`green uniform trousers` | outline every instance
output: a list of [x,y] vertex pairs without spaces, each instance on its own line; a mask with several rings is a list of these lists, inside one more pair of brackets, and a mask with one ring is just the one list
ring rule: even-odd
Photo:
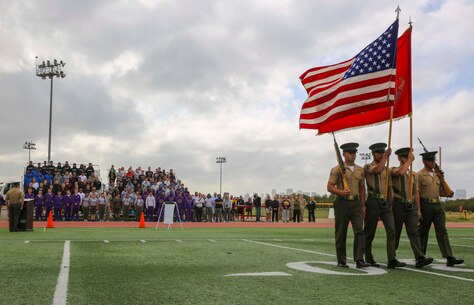
[[355,200],[351,201],[339,198],[334,201],[335,223],[335,243],[338,263],[342,264],[346,264],[346,243],[349,221],[351,222],[354,235],[353,253],[355,261],[363,260],[364,248],[363,214],[361,204],[359,200]]
[[443,203],[420,203],[420,205],[422,216],[422,220],[419,226],[419,231],[421,244],[421,248],[424,255],[426,253],[429,234],[432,222],[434,225],[435,231],[438,245],[443,258],[451,257],[453,256],[445,223],[446,221],[444,207]]
[[372,243],[374,239],[378,223],[379,217],[382,221],[386,232],[386,242],[387,258],[389,262],[396,258],[395,252],[396,246],[396,238],[394,220],[391,204],[387,202],[387,206],[384,208],[380,206],[377,199],[372,197],[368,197],[366,203],[366,211],[364,231],[365,239],[365,255],[366,261],[370,262],[375,261],[372,252]]
[[9,225],[9,231],[12,232],[18,232],[18,228],[20,217],[21,206],[20,203],[10,203],[8,207]]
[[396,249],[398,249],[402,228],[405,223],[406,234],[407,233],[414,256],[417,259],[424,256],[421,248],[421,244],[419,236],[418,227],[418,216],[417,207],[414,203],[411,210],[407,209],[407,203],[403,203],[396,199],[394,199],[393,206],[393,210],[395,226],[396,236]]

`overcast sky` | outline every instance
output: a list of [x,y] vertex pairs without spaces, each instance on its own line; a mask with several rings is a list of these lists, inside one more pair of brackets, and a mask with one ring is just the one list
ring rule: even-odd
[[[214,162],[217,156],[228,157],[223,167],[223,190],[233,194],[281,192],[288,188],[325,194],[329,169],[337,163],[330,135],[315,136],[312,130],[298,130],[299,112],[306,96],[298,77],[309,68],[336,63],[351,58],[377,37],[394,21],[397,2],[401,7],[399,36],[407,28],[410,15],[412,20],[414,139],[419,136],[430,150],[442,149],[442,166],[452,189],[467,189],[469,198],[474,196],[472,152],[474,148],[474,42],[472,38],[474,2],[467,0],[430,1],[424,0],[379,1],[289,0],[228,1],[224,0],[50,1],[0,1],[0,94],[1,98],[0,127],[0,181],[18,179],[28,159],[28,151],[21,148],[25,141],[34,141],[38,149],[32,152],[32,160],[39,163],[47,159],[50,81],[35,76],[35,55],[40,60],[56,59],[65,61],[66,79],[54,79],[53,105],[52,161],[100,164],[104,178],[110,165],[174,169],[191,191],[211,192],[219,191],[219,166]],[[388,124],[337,133],[339,144],[351,141],[360,142],[359,152],[368,152],[368,146],[376,142],[388,142]],[[409,145],[409,119],[394,122],[393,149]],[[417,158],[414,169],[422,169],[421,160]],[[423,151],[418,143],[414,142],[415,151]]]

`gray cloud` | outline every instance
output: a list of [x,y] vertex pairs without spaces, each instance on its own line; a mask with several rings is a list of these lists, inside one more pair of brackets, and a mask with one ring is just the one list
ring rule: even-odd
[[[3,110],[0,114],[0,133],[3,144],[0,148],[0,181],[19,177],[28,153],[20,148],[26,139],[37,142],[39,149],[32,154],[35,161],[46,159],[49,106],[49,82],[34,76],[34,55],[41,60],[57,58],[66,61],[66,79],[54,79],[53,160],[99,163],[104,171],[112,165],[174,168],[193,191],[212,192],[218,190],[218,167],[214,157],[224,155],[229,159],[224,166],[224,189],[235,193],[270,192],[273,187],[280,192],[288,188],[325,193],[328,171],[335,163],[331,137],[326,135],[315,137],[311,130],[298,131],[298,114],[305,95],[297,77],[307,69],[319,65],[330,64],[353,57],[396,18],[392,1],[370,1],[362,3],[347,1],[198,1],[158,1],[154,3],[135,1],[5,1],[1,2],[0,39],[10,42],[0,49],[0,90]],[[472,83],[473,43],[466,38],[472,26],[473,5],[465,1],[448,1],[432,7],[421,1],[401,1],[400,33],[407,27],[408,15],[412,16],[415,26],[413,34],[413,66],[415,134],[434,147],[444,146],[443,163],[453,188],[467,188],[470,195],[474,192],[465,173],[473,171],[465,162],[473,144],[470,128],[472,117]],[[338,142],[359,141],[363,152],[373,141],[387,141],[388,129],[386,125],[338,133]],[[408,123],[407,119],[394,123],[393,147],[407,145]]]

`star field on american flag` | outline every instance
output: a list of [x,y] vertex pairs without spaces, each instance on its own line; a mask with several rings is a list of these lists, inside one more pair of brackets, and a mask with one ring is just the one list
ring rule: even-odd
[[374,41],[360,52],[356,57],[356,60],[345,74],[343,78],[344,79],[365,74],[376,72],[387,69],[395,68],[396,65],[395,56],[397,37],[397,27],[393,25],[382,34]]

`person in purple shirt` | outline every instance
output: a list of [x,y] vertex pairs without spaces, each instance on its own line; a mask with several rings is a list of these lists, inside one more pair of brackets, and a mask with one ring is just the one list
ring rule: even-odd
[[63,198],[64,208],[64,212],[65,220],[67,221],[71,221],[72,209],[73,201],[73,197],[69,189],[66,190],[66,194]]
[[35,220],[38,221],[42,220],[42,215],[45,202],[45,197],[43,194],[43,190],[40,188],[38,191],[38,195],[36,195],[35,200]]
[[57,221],[61,221],[62,219],[62,211],[64,206],[63,195],[62,196],[60,189],[55,197],[54,206],[54,220]]
[[176,198],[176,202],[177,202],[179,217],[178,216],[176,220],[178,220],[183,221],[184,219],[185,206],[184,208],[185,202],[183,197],[179,192],[177,197]]
[[35,194],[33,192],[33,188],[29,187],[27,190],[27,192],[24,197],[24,199],[35,199]]
[[52,191],[53,191],[52,187],[50,187],[45,195],[45,206],[46,212],[45,217],[48,218],[50,213],[51,212],[54,205],[55,197]]
[[188,194],[188,195],[185,202],[185,221],[187,222],[191,222],[192,220],[192,216],[194,204],[193,200],[190,194]]
[[161,210],[164,208],[165,197],[164,194],[161,194],[159,197],[158,201],[156,203],[156,213],[157,217],[159,217],[158,221],[163,221],[164,217],[164,211]]
[[79,212],[81,205],[82,198],[80,194],[79,195],[77,187],[74,191],[72,209],[72,220],[75,221],[79,221]]

